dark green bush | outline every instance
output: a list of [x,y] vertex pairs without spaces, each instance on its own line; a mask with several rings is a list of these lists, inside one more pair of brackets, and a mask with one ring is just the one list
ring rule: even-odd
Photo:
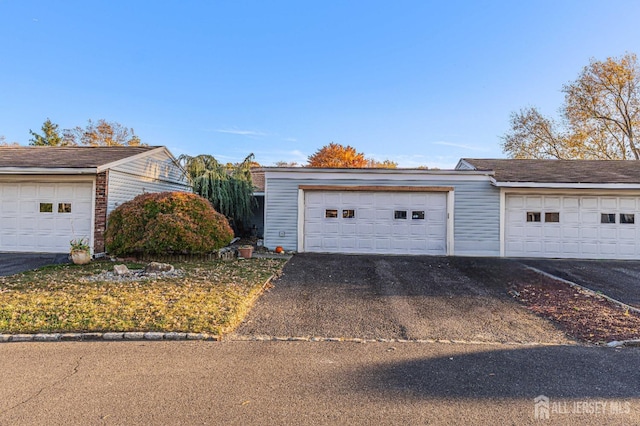
[[233,232],[226,218],[215,210],[207,200],[197,195],[183,192],[145,193],[119,206],[109,215],[105,238],[107,252],[114,255],[190,253],[209,253],[229,244],[233,237]]

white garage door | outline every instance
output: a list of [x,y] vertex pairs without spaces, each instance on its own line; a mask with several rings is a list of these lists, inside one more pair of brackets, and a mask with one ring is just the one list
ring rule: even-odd
[[506,200],[505,251],[506,256],[528,257],[618,259],[640,259],[640,246],[638,228],[640,209],[640,196],[586,196],[552,195],[507,195]]
[[26,182],[10,183],[0,183],[0,251],[31,252],[68,252],[70,240],[84,237],[89,238],[91,230],[92,194],[92,182],[56,183],[44,183]]
[[446,193],[398,192],[314,191],[305,191],[304,251],[311,252],[346,253],[415,254],[446,255],[446,239],[447,205]]

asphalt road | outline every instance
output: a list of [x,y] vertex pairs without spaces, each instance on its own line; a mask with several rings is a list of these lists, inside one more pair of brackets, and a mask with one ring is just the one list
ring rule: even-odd
[[0,252],[0,276],[6,276],[11,275],[25,271],[39,268],[48,265],[68,262],[68,254],[42,253],[16,253]]
[[517,262],[508,259],[453,257],[401,256],[361,256],[298,254],[287,263],[281,277],[274,282],[274,287],[260,298],[245,321],[236,331],[235,336],[333,337],[373,339],[445,339],[488,342],[549,343],[569,343],[573,341],[552,323],[526,309],[507,293],[511,281],[538,275]]
[[[581,424],[585,425],[640,424],[640,351],[632,348],[615,349],[579,346],[518,346],[421,343],[247,342],[145,342],[13,343],[0,345],[3,368],[0,384],[0,425],[98,425],[143,424],[147,425],[200,424],[229,425],[408,424]],[[534,418],[534,398],[540,395],[550,397],[550,421],[540,422]],[[595,403],[604,412],[595,412]]]

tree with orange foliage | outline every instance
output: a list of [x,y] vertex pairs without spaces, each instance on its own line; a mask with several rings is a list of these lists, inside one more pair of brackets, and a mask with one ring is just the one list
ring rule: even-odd
[[331,142],[330,144],[321,148],[312,155],[308,157],[308,162],[307,167],[341,168],[367,168],[368,162],[363,153],[358,153],[355,148]]

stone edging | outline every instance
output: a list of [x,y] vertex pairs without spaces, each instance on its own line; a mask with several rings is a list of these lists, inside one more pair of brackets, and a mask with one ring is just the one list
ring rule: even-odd
[[163,341],[161,340],[173,341],[188,340],[217,341],[221,340],[220,336],[201,333],[161,332],[90,332],[88,333],[49,333],[27,334],[0,334],[0,342],[49,342],[72,341],[137,341],[141,340],[154,341]]

